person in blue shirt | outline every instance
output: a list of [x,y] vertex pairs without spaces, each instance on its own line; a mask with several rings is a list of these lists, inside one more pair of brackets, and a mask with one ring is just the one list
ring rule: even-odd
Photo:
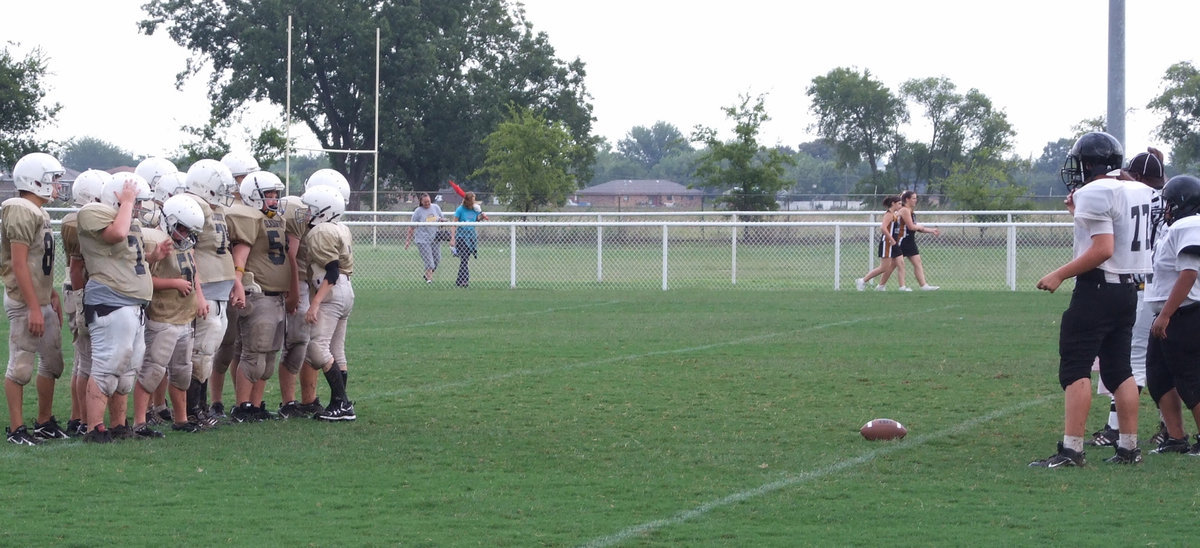
[[[452,226],[450,236],[450,246],[461,260],[455,285],[465,288],[469,286],[469,258],[477,255],[477,247],[478,239],[475,227],[471,226]],[[474,192],[466,192],[461,205],[457,207],[453,215],[453,221],[463,223],[474,223],[489,218],[482,212],[481,207],[476,201]]]

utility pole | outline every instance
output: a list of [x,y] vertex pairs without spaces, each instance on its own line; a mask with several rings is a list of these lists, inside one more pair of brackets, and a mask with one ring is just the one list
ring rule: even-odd
[[1125,0],[1109,0],[1108,64],[1107,110],[1106,125],[1107,132],[1113,136],[1121,143],[1123,148],[1127,150],[1125,135]]

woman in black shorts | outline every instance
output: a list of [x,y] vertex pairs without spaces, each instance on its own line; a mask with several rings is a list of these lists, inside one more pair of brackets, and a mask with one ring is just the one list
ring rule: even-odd
[[[900,247],[902,255],[912,263],[915,277],[921,289],[929,291],[938,290],[939,286],[932,286],[927,283],[920,254],[915,239],[915,232],[929,233],[935,235],[940,235],[940,229],[927,227],[916,222],[913,210],[917,201],[917,193],[912,190],[906,190],[900,195],[902,206],[899,216],[906,229],[906,236],[900,240]],[[900,268],[903,272],[903,261],[900,261]]]

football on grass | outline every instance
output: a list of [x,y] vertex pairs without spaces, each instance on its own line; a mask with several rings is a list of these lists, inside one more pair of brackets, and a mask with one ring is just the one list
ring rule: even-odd
[[880,418],[869,421],[861,427],[860,432],[864,438],[871,441],[901,439],[907,434],[907,429],[900,423],[894,420],[884,418]]

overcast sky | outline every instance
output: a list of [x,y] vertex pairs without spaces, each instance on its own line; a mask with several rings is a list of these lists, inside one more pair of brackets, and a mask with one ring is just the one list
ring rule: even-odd
[[[562,60],[583,59],[596,119],[594,130],[614,144],[633,127],[665,120],[689,134],[697,124],[725,130],[731,127],[720,108],[736,104],[740,94],[764,95],[770,117],[761,137],[765,144],[795,145],[815,139],[806,90],[812,79],[842,65],[867,70],[895,92],[906,79],[946,76],[963,92],[976,87],[1006,113],[1017,132],[1017,153],[1038,156],[1046,142],[1068,136],[1077,122],[1106,114],[1107,0],[1015,0],[998,4],[935,0],[822,2],[654,0],[525,0],[527,15],[535,29],[546,32]],[[36,45],[46,52],[52,74],[50,99],[63,105],[56,127],[46,129],[42,136],[60,140],[83,135],[101,138],[140,156],[170,153],[187,138],[178,127],[205,124],[208,107],[201,78],[177,92],[174,75],[183,69],[187,53],[161,32],[149,38],[136,30],[144,0],[44,0],[40,2],[0,1],[0,37],[19,57]],[[1163,73],[1170,64],[1200,59],[1200,2],[1193,0],[1127,0],[1127,147],[1136,151],[1155,144],[1152,132],[1160,119],[1144,107],[1161,90]],[[911,127],[910,139],[929,140],[920,127]],[[256,116],[277,117],[282,110],[263,108]]]

